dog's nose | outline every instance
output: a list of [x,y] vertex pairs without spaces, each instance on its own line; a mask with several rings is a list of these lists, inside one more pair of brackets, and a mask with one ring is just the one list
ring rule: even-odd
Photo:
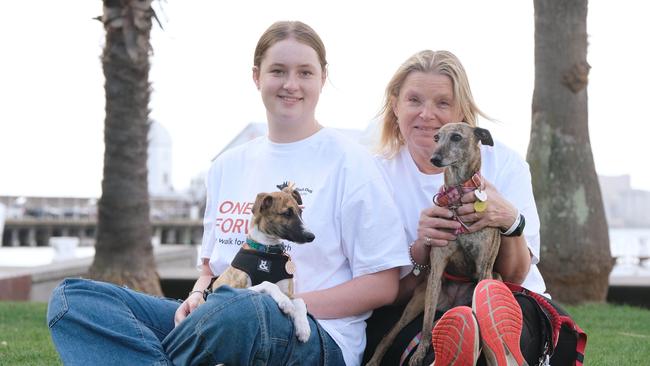
[[442,159],[440,155],[434,155],[430,160],[430,161],[434,166],[438,167],[442,167]]
[[311,242],[315,239],[315,235],[313,233],[309,232],[305,232],[304,235],[305,240],[306,238],[306,242]]

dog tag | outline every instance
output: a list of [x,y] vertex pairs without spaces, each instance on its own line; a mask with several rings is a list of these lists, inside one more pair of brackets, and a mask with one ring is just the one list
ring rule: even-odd
[[487,206],[487,202],[483,201],[475,201],[473,205],[475,211],[478,212],[482,212],[486,210]]
[[487,192],[479,189],[475,189],[477,190],[474,190],[474,194],[477,199],[482,202],[485,202],[487,199]]
[[288,260],[285,265],[285,269],[288,274],[292,275],[295,273],[296,269],[295,263],[293,261],[289,260]]

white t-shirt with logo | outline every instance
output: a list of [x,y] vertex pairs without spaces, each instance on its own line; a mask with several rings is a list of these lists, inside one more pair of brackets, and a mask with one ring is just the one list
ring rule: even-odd
[[[294,182],[303,200],[303,219],[308,230],[315,234],[315,241],[304,244],[289,243],[289,253],[296,265],[295,292],[299,293],[330,288],[348,281],[356,277],[410,264],[404,245],[406,241],[403,226],[390,192],[374,159],[363,147],[331,129],[325,128],[315,134],[298,142],[283,144],[273,143],[266,137],[261,137],[225,152],[213,162],[207,177],[207,202],[204,223],[204,236],[199,260],[209,257],[209,264],[213,274],[220,274],[225,270],[245,240],[254,201],[257,193],[277,191],[277,186],[286,181]],[[347,365],[359,365],[365,346],[365,320],[369,317],[368,313],[337,319],[317,320],[340,347]]]
[[[540,223],[532,190],[530,170],[527,163],[515,152],[496,140],[494,146],[481,146],[481,154],[482,158],[481,175],[495,186],[498,192],[519,210],[524,216],[526,221],[524,231],[524,235],[532,256],[532,263],[528,274],[522,285],[528,289],[541,294],[545,293],[545,284],[537,265],[540,255]],[[420,213],[423,209],[433,206],[432,199],[444,182],[444,174],[428,175],[420,172],[406,147],[402,147],[398,154],[392,159],[377,157],[387,180],[392,188],[405,227],[408,243],[414,241],[417,237],[417,230]],[[406,267],[410,271],[412,267]],[[403,274],[408,272],[403,270]]]

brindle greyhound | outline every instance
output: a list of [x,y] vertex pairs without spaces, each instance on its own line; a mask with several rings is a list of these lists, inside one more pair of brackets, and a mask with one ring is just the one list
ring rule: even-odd
[[[497,228],[488,227],[470,234],[462,221],[462,227],[456,231],[457,239],[442,247],[430,247],[430,272],[427,279],[416,288],[399,321],[381,341],[368,365],[378,365],[399,332],[424,310],[424,316],[421,339],[416,351],[410,360],[410,366],[421,365],[431,344],[431,336],[436,310],[445,311],[457,305],[465,305],[470,303],[474,286],[478,281],[492,277],[492,268],[500,246],[500,234]],[[450,123],[443,126],[435,137],[437,147],[431,158],[432,164],[438,167],[445,167],[444,174],[445,187],[433,199],[437,205],[450,207],[458,221],[455,211],[460,205],[460,197],[466,192],[476,189],[477,197],[484,199],[480,174],[481,159],[479,142],[485,145],[493,145],[492,137],[488,130],[471,126],[466,123]],[[447,280],[453,276],[468,278],[477,282],[460,282]]]
[[315,235],[305,229],[302,219],[301,197],[292,183],[286,183],[277,187],[282,191],[269,193],[258,193],[252,211],[253,215],[247,240],[228,267],[209,287],[208,292],[213,291],[224,284],[236,288],[249,288],[254,291],[268,294],[275,300],[282,311],[293,319],[297,338],[302,342],[306,342],[310,335],[306,305],[301,298],[293,298],[294,292],[293,275],[295,271],[295,265],[285,250],[286,246],[282,243],[282,239],[301,244],[314,241]]

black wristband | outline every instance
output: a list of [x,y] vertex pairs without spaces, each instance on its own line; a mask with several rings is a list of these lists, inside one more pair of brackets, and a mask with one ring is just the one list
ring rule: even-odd
[[503,236],[510,237],[517,237],[522,235],[525,227],[525,218],[522,213],[519,216],[519,223],[515,230],[509,234]]

